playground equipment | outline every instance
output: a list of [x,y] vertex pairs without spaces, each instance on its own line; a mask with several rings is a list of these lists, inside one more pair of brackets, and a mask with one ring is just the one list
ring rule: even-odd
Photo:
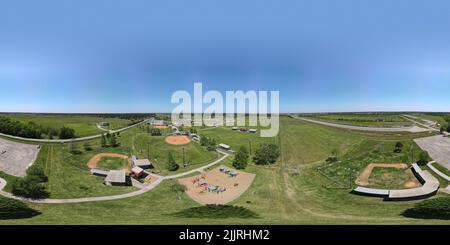
[[221,170],[219,171],[226,174],[230,176],[231,177],[237,177],[238,173],[235,171],[228,169],[226,169],[222,167],[223,168],[218,169]]

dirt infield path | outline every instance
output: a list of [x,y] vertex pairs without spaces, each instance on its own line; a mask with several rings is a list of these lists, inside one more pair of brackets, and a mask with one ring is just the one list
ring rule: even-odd
[[173,136],[168,136],[165,138],[165,142],[168,144],[173,145],[185,145],[190,143],[191,141],[188,136],[175,136],[171,135]]
[[301,117],[295,117],[296,116],[292,117],[294,118],[308,122],[339,128],[341,128],[353,130],[365,131],[382,132],[410,132],[412,133],[429,131],[430,129],[421,128],[417,126],[407,127],[394,127],[390,128],[382,127],[374,127],[356,126],[340,124],[322,121]]
[[0,178],[0,195],[5,197],[27,202],[41,204],[59,204],[78,203],[93,202],[115,200],[128,198],[136,196],[141,195],[153,189],[160,184],[163,180],[177,178],[181,177],[197,172],[201,171],[218,163],[222,161],[230,155],[226,153],[220,152],[223,156],[215,161],[209,164],[186,172],[174,175],[167,176],[163,176],[152,174],[154,176],[158,179],[148,185],[142,187],[142,189],[132,192],[124,194],[108,196],[94,197],[81,198],[67,199],[32,199],[20,197],[14,195],[8,192],[3,191],[3,190],[7,183],[3,178]]
[[404,169],[408,168],[408,165],[403,163],[392,164],[386,163],[388,164],[382,163],[372,163],[368,165],[358,177],[356,181],[357,184],[363,186],[369,185],[369,178],[372,172],[375,167],[390,168]]
[[96,167],[98,162],[104,157],[108,157],[117,158],[126,159],[130,158],[126,155],[115,153],[100,153],[96,155],[95,155],[88,161],[87,166],[90,168],[94,168]]
[[[40,143],[59,143],[74,142],[88,140],[92,139],[99,138],[103,135],[101,134],[95,135],[77,138],[69,139],[38,139],[26,138],[15,136],[0,133],[0,136],[3,136],[8,138],[20,140],[29,142]],[[145,123],[149,121],[149,119],[148,119],[138,123],[119,129],[115,130],[111,130],[109,131],[111,134],[121,132],[137,126],[141,124]]]

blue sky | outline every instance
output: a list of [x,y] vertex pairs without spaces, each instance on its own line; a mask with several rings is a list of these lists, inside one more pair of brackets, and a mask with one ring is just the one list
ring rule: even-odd
[[162,112],[171,110],[170,97],[173,92],[180,89],[192,91],[194,82],[203,82],[204,89],[227,90],[280,90],[281,112],[368,111],[420,110],[429,111],[450,111],[450,18],[448,1],[380,0],[375,1],[355,0],[326,1],[320,0],[311,1],[291,0],[282,1],[232,0],[223,1],[205,0],[133,1],[24,1],[0,2],[0,111],[75,112]]

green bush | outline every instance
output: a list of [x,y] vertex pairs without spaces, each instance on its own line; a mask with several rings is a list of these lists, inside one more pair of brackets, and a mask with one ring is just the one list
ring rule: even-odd
[[3,197],[0,197],[0,219],[11,219],[30,218],[32,217],[40,214],[40,212],[30,208],[24,203],[20,201]]
[[419,155],[419,160],[417,162],[418,165],[423,166],[427,164],[430,161],[431,157],[430,159],[429,155],[427,151],[421,151]]
[[248,163],[249,155],[247,149],[243,146],[241,146],[235,156],[233,162],[233,167],[237,169],[245,169]]
[[46,182],[48,181],[48,177],[45,174],[43,167],[39,165],[32,165],[32,166],[28,168],[26,172],[27,176],[31,176],[31,178],[37,178],[35,179],[39,182]]
[[151,131],[151,136],[161,136],[162,134],[160,129],[156,128],[152,128]]
[[75,130],[71,128],[68,128],[63,126],[60,130],[59,137],[61,139],[70,139],[75,137]]
[[49,194],[45,189],[45,182],[49,181],[42,167],[38,165],[32,165],[27,171],[27,176],[23,178],[19,178],[15,179],[12,183],[12,193],[17,196],[21,196],[23,197],[39,199],[44,198],[48,198]]
[[429,199],[421,202],[417,204],[412,208],[406,210],[403,214],[404,216],[412,218],[433,219],[437,219],[450,220],[450,197],[437,197],[439,198]]
[[167,169],[170,171],[175,171],[179,169],[179,165],[176,162],[171,152],[169,152],[168,155],[168,162]]
[[253,158],[253,161],[258,165],[266,165],[275,163],[278,158],[280,154],[280,152],[278,146],[274,144],[261,144],[259,148],[257,149]]

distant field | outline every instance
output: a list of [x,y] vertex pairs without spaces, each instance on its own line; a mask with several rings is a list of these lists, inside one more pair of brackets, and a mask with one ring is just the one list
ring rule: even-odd
[[38,114],[0,114],[22,122],[27,123],[31,121],[43,126],[52,128],[59,129],[63,126],[68,127],[74,129],[77,137],[80,137],[92,135],[102,132],[96,125],[97,123],[102,122],[110,122],[111,126],[110,130],[111,129],[115,129],[123,127],[128,125],[132,121],[123,119],[115,118],[105,118],[93,116],[75,115],[60,115]]
[[362,114],[356,113],[342,114],[309,114],[304,116],[325,121],[343,124],[349,125],[362,126],[387,127],[392,127],[411,126],[412,124],[411,122],[401,117],[401,114]]

